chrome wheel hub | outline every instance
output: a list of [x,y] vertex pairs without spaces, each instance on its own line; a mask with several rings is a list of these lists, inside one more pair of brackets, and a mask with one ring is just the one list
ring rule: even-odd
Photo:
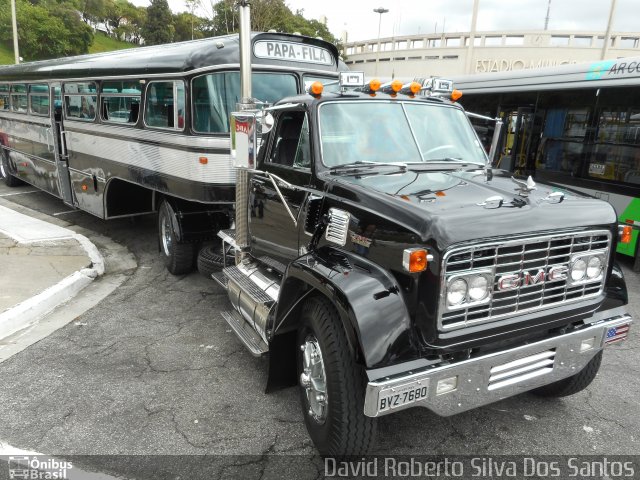
[[172,245],[171,226],[169,225],[170,220],[167,216],[163,216],[161,224],[161,233],[163,250],[165,255],[170,256],[171,249]]
[[325,422],[327,414],[327,402],[328,398],[326,388],[326,374],[321,352],[317,339],[313,336],[309,335],[300,347],[302,354],[303,371],[300,376],[300,384],[305,392],[309,408],[308,415],[317,422],[321,424]]

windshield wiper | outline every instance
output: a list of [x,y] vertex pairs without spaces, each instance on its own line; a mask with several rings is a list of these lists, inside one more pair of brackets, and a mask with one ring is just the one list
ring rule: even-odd
[[[474,162],[470,162],[459,158],[449,157],[442,157],[444,158],[426,160],[425,159],[425,163],[429,163],[450,162],[461,163],[465,164],[476,163]],[[483,165],[479,164],[477,165],[481,166]]]
[[346,173],[358,173],[365,169],[371,169],[379,167],[394,167],[399,169],[403,172],[407,170],[407,165],[403,163],[395,163],[373,162],[356,161],[351,163],[334,166],[330,168],[331,174]]

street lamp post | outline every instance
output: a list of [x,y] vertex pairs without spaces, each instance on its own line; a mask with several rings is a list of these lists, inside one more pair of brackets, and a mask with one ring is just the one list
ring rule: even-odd
[[13,35],[13,41],[15,61],[16,64],[20,63],[20,60],[18,46],[18,35],[17,28],[16,11],[16,7],[15,0],[11,0],[12,23]]
[[379,24],[377,42],[376,60],[375,67],[374,76],[377,76],[378,70],[379,56],[381,43],[380,45],[381,20],[382,14],[389,12],[389,10],[382,7],[373,10],[374,12],[379,14]]

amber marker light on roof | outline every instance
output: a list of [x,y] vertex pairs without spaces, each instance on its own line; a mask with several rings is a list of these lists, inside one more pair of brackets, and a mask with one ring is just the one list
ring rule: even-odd
[[456,89],[454,89],[451,94],[451,100],[455,102],[459,100],[462,96],[463,95],[461,91]]
[[395,80],[391,82],[391,90],[395,93],[399,92],[401,90],[403,85],[401,81],[399,80]]
[[433,260],[433,256],[429,254],[427,250],[422,248],[411,248],[403,250],[403,268],[410,273],[418,273],[427,269],[428,261]]
[[422,89],[421,84],[417,82],[412,82],[410,85],[410,92],[415,95],[416,94]]
[[380,89],[381,85],[381,82],[377,79],[372,79],[369,83],[369,89],[371,92],[375,92]]
[[310,89],[310,93],[315,96],[320,96],[322,93],[324,88],[322,83],[318,81],[316,81],[311,84]]

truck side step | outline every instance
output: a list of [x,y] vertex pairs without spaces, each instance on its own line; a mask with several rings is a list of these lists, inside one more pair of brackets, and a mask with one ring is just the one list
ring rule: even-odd
[[218,271],[220,272],[215,272],[211,274],[211,278],[217,283],[224,289],[227,290],[227,284],[228,280],[227,278],[222,271]]
[[263,290],[256,285],[249,277],[241,272],[237,266],[233,266],[231,267],[227,267],[222,270],[225,276],[231,281],[235,282],[240,288],[246,294],[257,304],[269,305],[274,303],[274,299]]
[[229,229],[225,230],[222,230],[218,232],[218,236],[223,242],[228,244],[231,245],[234,249],[238,249],[237,248],[235,233],[235,229]]
[[238,312],[234,311],[222,311],[221,315],[233,330],[241,341],[253,356],[259,357],[265,355],[268,351],[268,345],[259,336],[249,323],[244,320]]
[[283,275],[286,269],[286,266],[280,262],[270,257],[266,256],[258,257],[259,262],[260,262],[267,267],[272,269],[278,273]]

